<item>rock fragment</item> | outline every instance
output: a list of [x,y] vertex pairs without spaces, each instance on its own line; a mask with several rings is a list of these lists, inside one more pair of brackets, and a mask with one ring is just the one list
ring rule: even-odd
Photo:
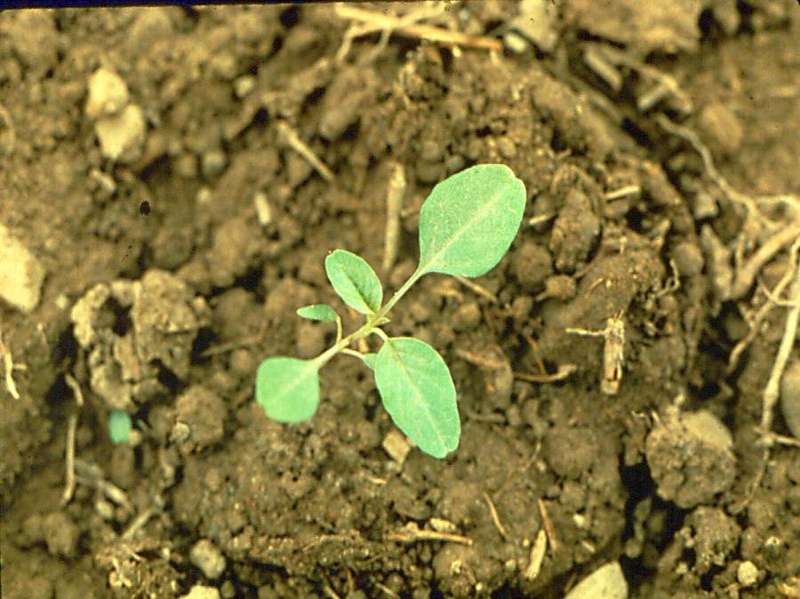
[[4,225],[0,224],[0,298],[14,308],[26,314],[32,312],[39,304],[42,286],[45,276],[45,270],[41,263],[27,248],[22,242],[12,236],[10,232]]

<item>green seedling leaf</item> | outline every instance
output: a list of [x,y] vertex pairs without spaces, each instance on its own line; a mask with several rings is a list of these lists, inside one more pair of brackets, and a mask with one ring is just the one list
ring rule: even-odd
[[412,337],[388,338],[381,348],[375,364],[375,380],[385,408],[401,431],[419,446],[427,454],[440,459],[458,447],[460,432],[460,422],[457,407],[455,388],[448,368],[442,357],[429,345]]
[[378,353],[367,353],[362,355],[362,359],[366,366],[368,366],[371,370],[375,370],[375,362],[376,364]]
[[268,417],[283,423],[296,423],[312,417],[316,411],[319,403],[318,364],[314,361],[285,357],[273,357],[263,361],[258,369],[255,388],[256,401],[261,405]]
[[383,295],[382,286],[375,272],[365,260],[356,254],[343,250],[336,250],[326,257],[325,264],[326,273],[334,289],[344,302],[362,314],[371,314],[377,311],[381,306]]
[[128,442],[132,431],[132,421],[130,416],[126,411],[115,409],[110,412],[109,416],[108,425],[110,440],[114,445],[123,444]]
[[333,308],[326,304],[312,304],[297,309],[296,313],[303,318],[315,321],[337,321],[338,316]]
[[520,226],[526,201],[526,193],[524,185],[507,166],[498,163],[474,166],[448,178],[436,185],[422,206],[419,219],[420,264],[417,271],[422,274],[435,272],[470,277],[482,275],[494,267],[507,252]]

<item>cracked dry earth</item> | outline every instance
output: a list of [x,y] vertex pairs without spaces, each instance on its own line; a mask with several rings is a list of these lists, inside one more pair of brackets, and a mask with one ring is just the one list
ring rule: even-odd
[[[684,0],[672,3],[470,0],[448,3],[29,10],[0,12],[0,476],[2,597],[415,597],[799,597],[800,591],[800,358],[791,319],[797,320],[800,156],[798,9],[790,0]],[[418,208],[435,183],[475,163],[506,163],[526,185],[528,200],[522,227],[503,262],[471,285],[436,275],[423,278],[393,313],[388,332],[425,339],[440,351],[454,374],[463,431],[459,449],[440,462],[412,447],[394,428],[363,365],[339,357],[321,372],[322,405],[313,419],[292,427],[270,422],[252,398],[255,370],[266,355],[316,356],[335,339],[331,325],[297,319],[295,308],[322,301],[341,307],[326,280],[322,262],[330,249],[345,248],[384,268],[388,294],[416,267]],[[399,172],[404,180],[395,257],[386,257],[387,190]],[[134,427],[127,443],[110,443],[109,415],[129,413]],[[358,324],[357,314],[345,313],[346,331]]]

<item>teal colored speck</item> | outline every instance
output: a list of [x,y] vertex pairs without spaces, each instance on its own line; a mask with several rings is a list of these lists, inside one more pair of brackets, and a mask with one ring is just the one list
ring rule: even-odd
[[128,443],[132,429],[132,423],[130,415],[125,410],[113,410],[110,414],[108,424],[110,440],[115,445]]

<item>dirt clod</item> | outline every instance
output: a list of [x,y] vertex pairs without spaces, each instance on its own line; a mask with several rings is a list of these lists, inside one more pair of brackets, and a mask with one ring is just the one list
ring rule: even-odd
[[732,440],[729,432],[717,418],[706,410],[693,413],[671,413],[656,425],[647,437],[645,452],[651,475],[657,486],[659,495],[664,499],[675,502],[678,506],[685,509],[712,502],[715,496],[730,487],[736,474],[736,459],[732,451]]
[[598,445],[590,428],[575,428],[558,425],[550,429],[545,446],[545,457],[553,471],[560,476],[573,479],[578,478],[584,473],[590,470],[598,454]]
[[218,395],[201,386],[192,386],[177,399],[175,406],[176,414],[176,424],[184,426],[188,429],[186,435],[181,435],[181,450],[186,452],[195,451],[200,451],[222,439],[224,432],[224,424],[227,411],[226,405]]

